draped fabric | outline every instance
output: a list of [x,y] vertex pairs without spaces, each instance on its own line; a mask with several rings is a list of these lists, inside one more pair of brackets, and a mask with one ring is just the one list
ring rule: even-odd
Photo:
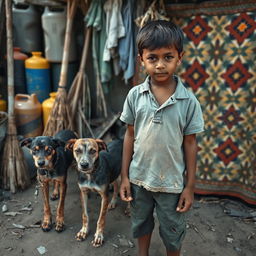
[[256,1],[224,1],[216,3],[204,3],[200,5],[169,5],[167,11],[174,22],[181,26],[184,32],[185,40],[185,57],[178,73],[187,86],[192,90],[200,102],[202,107],[205,123],[205,132],[198,136],[199,151],[198,156],[198,167],[196,183],[196,193],[227,195],[238,197],[251,204],[256,204],[256,72]]

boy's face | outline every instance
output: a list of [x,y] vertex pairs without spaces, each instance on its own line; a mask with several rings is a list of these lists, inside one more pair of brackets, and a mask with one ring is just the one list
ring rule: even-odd
[[172,78],[178,66],[181,62],[182,57],[184,53],[183,52],[179,54],[175,47],[164,47],[163,48],[153,49],[155,50],[144,49],[141,58],[142,65],[145,67],[146,71],[151,78],[151,81],[156,84],[161,83],[170,82],[174,78]]

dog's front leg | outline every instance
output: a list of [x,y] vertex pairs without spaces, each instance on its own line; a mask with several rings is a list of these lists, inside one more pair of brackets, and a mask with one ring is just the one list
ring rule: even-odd
[[67,187],[66,180],[67,179],[63,178],[59,181],[56,181],[56,183],[60,185],[60,197],[57,209],[56,224],[55,230],[58,232],[62,232],[64,229],[64,207],[66,192]]
[[51,212],[49,201],[49,180],[46,180],[42,182],[42,191],[44,206],[44,214],[42,226],[42,230],[46,232],[50,231],[52,227]]
[[106,215],[108,207],[108,200],[109,202],[107,190],[104,191],[103,192],[101,191],[99,192],[101,197],[101,208],[99,217],[97,223],[97,227],[96,232],[94,236],[94,241],[93,239],[92,243],[94,247],[98,247],[102,245],[104,240],[103,231],[104,233],[105,221]]
[[76,238],[79,241],[83,241],[87,236],[89,232],[89,223],[88,206],[88,189],[86,189],[80,188],[81,192],[80,194],[82,209],[82,226],[81,230],[77,233]]
[[51,200],[53,201],[59,199],[59,181],[58,183],[55,179],[53,182],[54,189],[53,192],[51,196]]
[[109,211],[110,210],[115,208],[116,206],[118,194],[118,181],[116,180],[112,183],[113,185],[113,195],[111,200],[108,206]]

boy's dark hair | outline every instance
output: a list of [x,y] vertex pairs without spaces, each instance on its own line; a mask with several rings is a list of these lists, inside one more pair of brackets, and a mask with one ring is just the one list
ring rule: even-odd
[[164,47],[174,46],[180,54],[183,50],[183,40],[184,38],[182,30],[175,24],[169,21],[159,20],[155,20],[157,21],[151,21],[147,23],[140,29],[137,36],[137,41],[136,39],[138,50],[141,57],[144,49],[147,49],[152,50]]

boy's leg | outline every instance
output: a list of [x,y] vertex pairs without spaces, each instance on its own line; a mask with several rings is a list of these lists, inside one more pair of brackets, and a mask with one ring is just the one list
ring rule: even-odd
[[148,234],[138,238],[138,243],[139,251],[138,256],[148,256],[149,249],[152,233],[150,234]]
[[170,252],[172,251],[167,251],[167,256],[180,256],[180,251]]
[[176,209],[180,195],[178,194],[164,193],[158,192],[154,194],[154,198],[156,203],[156,209],[157,215],[159,222],[159,227],[160,235],[164,243],[167,252],[167,256],[180,256],[180,250],[183,240],[185,236],[186,230],[185,214],[177,212]]
[[142,187],[132,184],[131,189],[133,199],[131,202],[131,219],[132,225],[133,237],[138,239],[138,245],[139,249],[138,252],[138,256],[148,256],[148,254],[150,243],[152,232],[154,228],[154,220],[153,213],[155,205],[151,192],[148,191]]

